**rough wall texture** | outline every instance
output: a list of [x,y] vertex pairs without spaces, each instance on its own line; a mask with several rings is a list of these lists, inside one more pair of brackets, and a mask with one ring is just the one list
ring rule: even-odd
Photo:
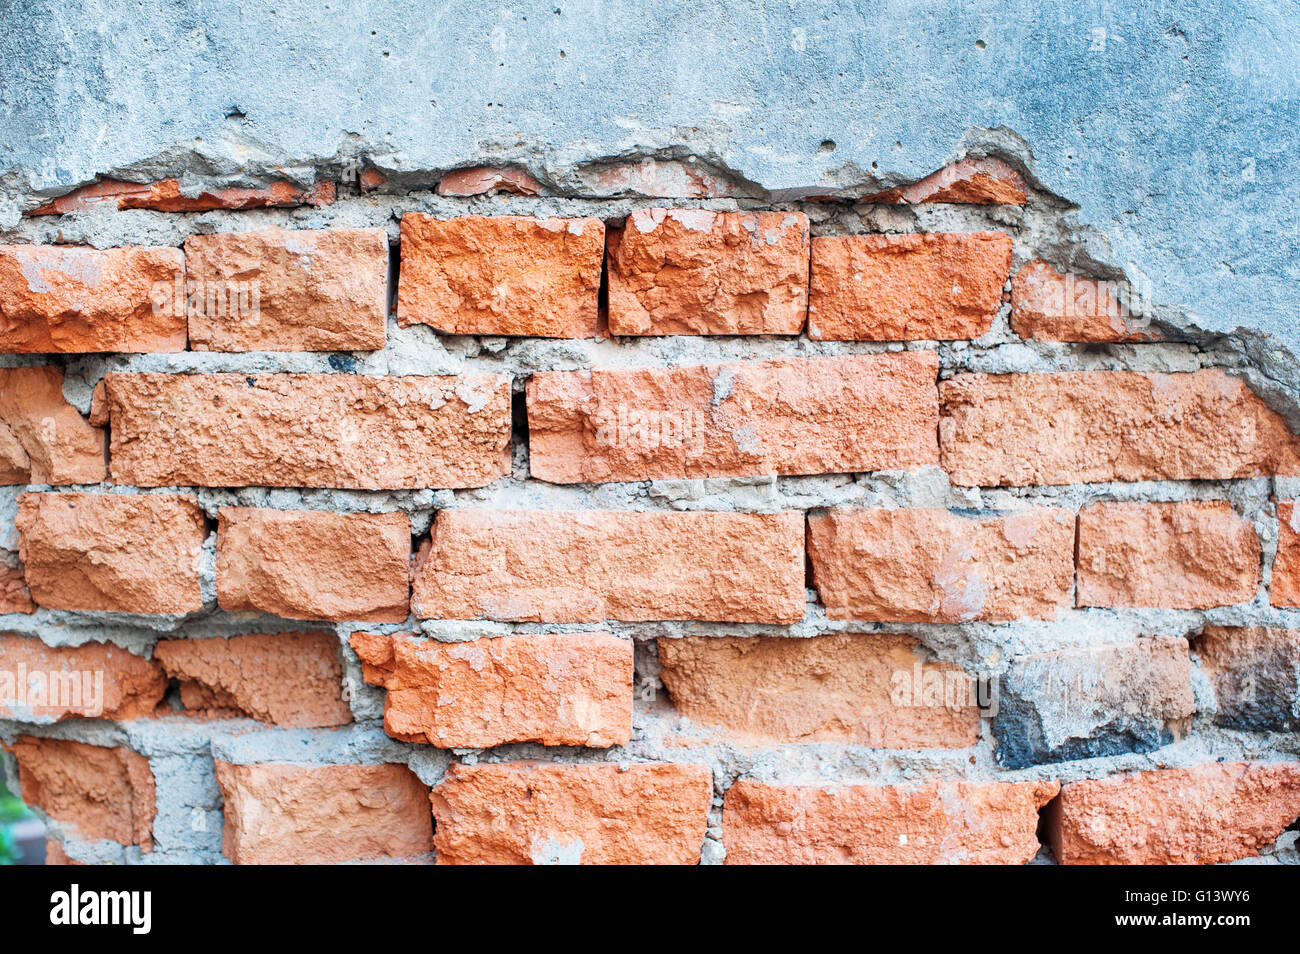
[[[244,21],[168,6],[116,35],[204,36],[241,82],[157,83],[154,107],[95,120],[80,85],[13,70],[16,45],[41,46],[72,13],[30,1],[5,8],[31,23],[0,32],[16,105],[0,154],[0,735],[11,783],[43,811],[59,858],[125,863],[402,862],[1293,862],[1300,805],[1300,559],[1298,407],[1283,251],[1295,154],[1256,155],[1270,141],[1232,123],[1248,104],[1282,122],[1296,111],[1280,10],[1232,29],[1215,13],[1169,3],[1144,19],[1117,7],[1097,22],[1050,3],[1017,26],[967,12],[924,30],[918,4],[859,11],[807,3],[745,23],[728,3],[691,9],[771,67],[757,91],[731,66],[706,76],[637,38],[681,11],[662,3],[644,21],[613,4],[443,10],[420,28],[482,38],[457,77],[408,93],[420,45],[384,27],[416,16],[373,1],[350,13],[348,44],[291,2],[258,29],[306,40],[269,83]],[[608,49],[629,50],[647,81],[608,92],[619,140],[572,105],[583,76],[608,76]],[[295,75],[378,90],[328,113],[276,98]],[[84,41],[71,54],[111,92],[128,83]],[[1142,95],[1121,121],[1104,84],[1125,68]],[[1213,113],[1217,152],[1196,162],[1186,136]],[[887,70],[867,52],[899,34],[917,38]],[[803,75],[815,95],[797,110],[790,81]]]

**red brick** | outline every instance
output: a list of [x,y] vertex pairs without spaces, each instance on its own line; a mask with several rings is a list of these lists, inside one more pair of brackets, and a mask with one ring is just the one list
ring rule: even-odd
[[807,314],[809,224],[802,212],[713,212],[708,210],[651,208],[633,211],[622,229],[611,231],[608,242],[609,327],[611,335],[744,334],[799,334]]
[[743,779],[734,783],[725,796],[723,832],[727,864],[1026,864],[1040,848],[1036,835],[1039,809],[1058,793],[1055,782],[933,782],[905,785],[849,785],[833,787],[784,787]]
[[953,707],[947,694],[934,705],[924,705],[919,697],[927,680],[953,680],[965,692],[974,687],[960,666],[928,661],[920,643],[910,636],[887,634],[836,634],[811,638],[707,636],[657,640],[662,680],[677,711],[699,724],[718,727],[742,740],[773,743],[846,741],[875,748],[965,748],[978,742],[980,716],[972,690]]
[[153,183],[142,189],[125,190],[117,199],[118,209],[147,209],[166,212],[197,212],[213,210],[240,210],[256,208],[285,208],[305,205],[318,207],[332,204],[336,197],[336,185],[332,182],[318,182],[307,190],[283,181],[275,182],[267,186],[251,188],[225,187],[193,190],[182,186],[178,180],[168,179]]
[[218,511],[217,562],[217,594],[220,607],[228,611],[257,610],[288,618],[340,621],[402,622],[408,618],[410,538],[409,518],[402,513],[347,514],[319,511],[290,511],[227,507]]
[[1277,501],[1278,539],[1269,592],[1272,605],[1282,607],[1300,607],[1300,532],[1297,528],[1300,518],[1296,513],[1294,501]]
[[976,486],[1017,486],[1107,481],[1213,479],[1300,473],[1297,441],[1280,417],[1241,381],[1216,368],[1192,373],[1164,374],[1117,371],[1096,371],[1009,375],[959,374],[939,384],[941,410],[940,443],[943,465],[955,484]]
[[710,198],[729,197],[735,194],[735,188],[726,180],[689,162],[646,159],[585,169],[578,172],[583,184],[583,192],[591,197],[606,198],[630,195],[658,198]]
[[413,604],[419,618],[529,620],[555,622],[635,621],[672,619],[789,623],[802,619],[804,608],[802,515],[798,513],[759,515],[708,512],[678,513],[603,511],[499,511],[458,509],[440,511],[435,518],[430,555],[416,573]]
[[481,487],[508,472],[510,436],[510,382],[506,376],[483,374],[436,377],[376,377],[336,374],[206,374],[112,373],[106,376],[105,406],[111,423],[110,468],[114,481],[139,486],[271,486],[382,489]]
[[191,349],[198,351],[312,351],[380,349],[385,343],[387,313],[388,241],[383,229],[272,230],[190,236],[186,241],[186,305]]
[[159,664],[108,643],[88,643],[75,647],[49,647],[35,637],[0,634],[0,717],[24,721],[59,720],[71,717],[128,720],[151,717],[162,703],[168,681]]
[[521,864],[568,863],[599,864],[698,864],[712,795],[712,775],[706,766],[666,764],[632,764],[624,770],[613,764],[575,765],[508,763],[475,765],[453,764],[431,796],[436,825],[435,840],[438,864]]
[[1201,609],[1249,601],[1255,597],[1260,581],[1260,546],[1253,525],[1239,517],[1227,501],[1190,501],[1174,503],[1112,502],[1094,504],[1082,509],[1079,516],[1077,606]]
[[1025,183],[1019,172],[1002,160],[991,157],[961,159],[909,185],[864,197],[861,201],[905,204],[948,203],[989,205],[998,204],[1025,205],[1027,197]]
[[104,249],[66,246],[0,245],[0,353],[176,352],[186,349],[185,314],[174,307],[172,291],[184,278],[184,258],[180,249],[136,247]]
[[524,170],[510,167],[474,167],[456,170],[443,175],[436,188],[439,195],[465,197],[499,192],[533,196],[539,194],[543,185]]
[[842,473],[911,468],[937,464],[937,356],[931,351],[913,353],[803,358],[644,370],[564,371],[535,373],[527,384],[530,468],[533,477],[559,483],[780,474]]
[[323,631],[240,635],[235,637],[161,640],[153,653],[171,679],[178,680],[181,701],[190,716],[250,718],[283,727],[330,727],[353,722],[351,710],[342,696],[342,670],[337,637]]
[[384,730],[394,738],[449,748],[484,748],[522,742],[599,748],[625,744],[631,739],[633,684],[633,644],[605,633],[524,634],[454,643],[418,641],[406,633],[388,637],[355,633],[351,643],[363,662],[366,681],[386,687]]
[[22,568],[18,565],[17,556],[6,551],[0,551],[0,615],[15,613],[30,614],[36,612],[36,606],[33,602],[23,574]]
[[206,532],[203,514],[195,497],[188,495],[128,495],[77,493],[30,493],[20,496],[16,523],[20,534],[20,557],[25,565],[25,577],[35,603],[48,609],[113,611],[150,614],[192,612],[202,608],[199,574],[200,551]]
[[84,840],[109,840],[125,845],[139,845],[145,851],[152,850],[152,826],[156,811],[154,778],[147,758],[123,747],[104,747],[68,740],[19,736],[10,750],[17,760],[22,801],[40,808]]
[[1000,305],[1011,262],[1011,239],[999,232],[830,236],[813,238],[808,335],[812,339],[883,340],[954,339],[976,338],[988,331]]
[[990,517],[972,518],[936,509],[872,509],[833,511],[808,518],[808,550],[816,586],[829,618],[911,622],[1005,621],[1024,617],[1051,619],[1068,604],[1073,578],[1074,514],[1063,509],[1043,508]]
[[336,196],[336,185],[331,182],[318,182],[307,191],[282,181],[260,188],[220,188],[199,190],[190,195],[184,193],[178,180],[168,179],[152,183],[133,183],[109,180],[88,184],[56,198],[25,214],[33,216],[59,214],[87,210],[105,203],[119,209],[146,209],[169,212],[189,212],[219,209],[242,209],[268,207],[321,206],[331,204]]
[[1270,845],[1300,814],[1300,763],[1238,763],[1206,763],[1183,769],[1163,769],[1067,783],[1048,813],[1048,831],[1056,858],[1060,864],[1216,864],[1254,856]]
[[1020,268],[1012,278],[1012,309],[1010,319],[1013,330],[1023,338],[1053,341],[1116,342],[1149,340],[1157,337],[1146,319],[1130,312],[1116,283],[1061,273],[1044,261],[1033,261]]
[[226,804],[222,853],[235,864],[324,864],[385,859],[424,860],[432,848],[432,824],[425,787],[406,766],[397,764],[308,766],[285,764],[240,765],[216,760],[216,777]]
[[598,219],[538,219],[515,216],[490,217],[470,216],[447,220],[408,211],[401,220],[401,263],[396,317],[403,326],[421,322],[454,334],[516,335],[567,338],[591,338],[600,334],[597,300],[604,246],[604,224]]
[[0,484],[90,484],[102,482],[106,476],[104,432],[92,426],[65,399],[62,392],[63,370],[52,366],[0,368]]

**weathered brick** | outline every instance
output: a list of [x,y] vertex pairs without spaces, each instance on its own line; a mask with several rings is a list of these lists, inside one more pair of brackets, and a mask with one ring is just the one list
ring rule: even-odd
[[1300,513],[1296,512],[1295,501],[1278,500],[1276,504],[1278,531],[1276,554],[1269,587],[1271,605],[1282,607],[1300,607]]
[[185,350],[186,328],[184,309],[177,311],[172,301],[172,288],[184,279],[184,255],[176,248],[131,247],[104,249],[64,246],[0,245],[0,353],[172,352]]
[[1001,303],[1002,290],[1011,268],[1011,239],[999,232],[929,234],[825,236],[812,239],[808,336],[813,339],[882,340],[955,339],[976,338],[988,331]]
[[435,377],[376,377],[336,374],[199,374],[114,373],[106,376],[105,403],[111,425],[110,467],[114,481],[142,486],[286,486],[382,489],[481,487],[508,472],[510,433],[510,386],[508,377],[488,374]]
[[437,512],[429,555],[416,573],[413,601],[417,617],[428,618],[526,620],[557,622],[635,621],[673,619],[789,623],[802,619],[804,608],[802,515],[797,512],[761,515],[707,512],[675,513],[604,511],[512,511],[459,509]]
[[455,334],[520,335],[565,338],[590,338],[601,334],[596,303],[604,249],[604,223],[598,219],[538,219],[516,216],[488,217],[470,216],[447,220],[408,211],[401,219],[401,256],[397,316],[403,326],[419,322]]
[[167,688],[167,678],[159,664],[108,643],[88,643],[74,647],[50,647],[34,637],[0,634],[0,717],[28,721],[53,721],[72,717],[129,720],[153,716],[161,703]]
[[996,718],[993,723],[997,760],[1008,768],[1153,750],[1176,740],[1189,728],[1188,721],[1195,711],[1188,644],[1182,637],[1153,636],[1127,645],[1077,647],[1014,657],[998,686]]
[[48,609],[103,610],[150,614],[192,612],[202,608],[199,573],[200,551],[206,533],[203,512],[192,495],[129,495],[81,493],[30,493],[20,496],[16,523],[20,534],[20,556],[25,565],[25,577],[35,603]]
[[228,611],[256,610],[294,619],[400,622],[408,618],[410,538],[409,518],[402,513],[347,514],[319,511],[289,511],[225,506],[218,511],[217,556],[217,594],[220,607]]
[[451,171],[440,179],[436,190],[440,196],[473,196],[497,192],[525,195],[537,195],[542,189],[542,184],[524,170],[510,167],[475,167]]
[[1250,731],[1295,731],[1300,728],[1300,630],[1258,626],[1242,627],[1208,626],[1195,637],[1192,644],[1213,687],[1217,705],[1213,723],[1222,727]]
[[342,670],[337,637],[323,631],[239,635],[235,637],[161,640],[153,652],[169,678],[178,680],[181,701],[189,715],[213,717],[246,717],[283,727],[329,727],[353,722],[352,713],[342,694]]
[[191,349],[202,351],[311,351],[380,349],[384,346],[387,320],[388,240],[383,229],[274,230],[189,236],[185,244],[186,272],[185,298]]
[[62,844],[52,839],[46,839],[44,866],[77,866],[83,863],[70,858]]
[[[841,740],[878,748],[964,748],[977,743],[980,716],[975,686],[959,665],[928,661],[920,643],[912,637],[892,634],[837,634],[811,638],[707,636],[657,640],[662,679],[677,711],[702,725],[717,726],[742,739],[781,743]],[[931,700],[926,695],[936,681],[941,689]],[[955,684],[960,693],[948,693]]]
[[912,785],[847,785],[835,787],[775,786],[742,778],[731,786],[724,801],[723,832],[727,864],[1024,864],[1033,858],[1040,847],[1036,837],[1039,809],[1058,793],[1056,782],[934,782]]
[[23,802],[36,806],[86,840],[104,839],[126,845],[139,845],[145,851],[152,850],[152,826],[156,811],[154,778],[147,759],[135,751],[121,747],[105,747],[69,740],[20,736],[9,750],[16,758]]
[[1012,309],[1010,319],[1013,330],[1023,338],[1053,341],[1108,342],[1142,341],[1158,337],[1146,319],[1131,312],[1117,283],[1060,273],[1045,261],[1033,261],[1020,268],[1012,278]]
[[1084,507],[1079,514],[1077,565],[1077,606],[1089,606],[1200,609],[1249,601],[1255,597],[1260,583],[1260,545],[1254,528],[1225,501],[1190,501],[1182,502],[1103,502]]
[[235,864],[319,864],[386,859],[425,860],[432,847],[432,824],[425,787],[407,767],[401,764],[308,766],[273,763],[242,765],[216,760],[216,775],[225,803],[223,854]]
[[32,601],[30,591],[26,584],[22,569],[17,560],[17,555],[8,551],[0,551],[0,615],[21,613],[30,614],[36,612],[36,606]]
[[695,864],[699,861],[712,793],[712,775],[706,766],[667,764],[595,764],[573,765],[519,763],[466,765],[454,763],[431,796],[438,864],[537,864],[572,863],[595,864]]
[[859,201],[906,204],[945,203],[990,205],[995,204],[1024,205],[1027,198],[1025,183],[1019,172],[1002,160],[993,157],[965,158],[911,184],[865,197]]
[[633,683],[633,644],[605,633],[565,633],[484,638],[458,643],[417,641],[409,635],[354,634],[351,643],[363,662],[365,680],[386,687],[384,730],[393,738],[451,748],[484,748],[521,742],[600,748],[627,743],[631,738]]
[[1262,848],[1269,847],[1300,814],[1300,762],[1274,763],[1206,763],[1188,768],[1155,770],[1067,783],[1047,813],[1048,832],[1057,861],[1063,864],[1215,864],[1257,855]]
[[1240,380],[1216,368],[1192,373],[1163,374],[1116,371],[1095,371],[1008,375],[960,374],[940,383],[940,445],[943,464],[955,484],[974,486],[1057,484],[1122,480],[1225,479],[1300,472],[1297,439],[1278,416]]
[[808,518],[808,549],[815,583],[829,618],[911,622],[1000,621],[1024,617],[1051,619],[1068,603],[1073,580],[1074,514],[1058,508],[1043,508],[978,518],[965,517],[942,509],[871,509],[832,511]]
[[286,208],[306,205],[319,207],[332,204],[336,197],[337,188],[334,182],[318,182],[307,190],[283,181],[273,183],[267,186],[250,188],[230,187],[219,187],[208,189],[190,189],[175,179],[167,179],[152,183],[142,189],[124,191],[117,199],[118,209],[133,209],[137,208],[168,212],[194,212],[214,210],[239,210],[255,208]]
[[683,161],[644,159],[585,168],[576,171],[585,193],[593,197],[606,198],[630,195],[658,198],[716,198],[733,196],[737,190],[726,179],[693,164],[693,160]]
[[87,422],[65,399],[62,392],[63,370],[49,365],[36,367],[0,368],[0,484],[91,484],[103,481],[106,475],[104,432]]
[[806,319],[809,258],[809,227],[806,215],[788,212],[715,212],[707,210],[650,208],[633,211],[622,229],[611,231],[608,239],[609,331],[613,335],[744,334],[799,334]]
[[937,356],[931,351],[913,353],[802,358],[643,370],[541,372],[531,376],[527,386],[530,471],[535,478],[561,483],[778,474],[841,473],[912,468],[937,464]]

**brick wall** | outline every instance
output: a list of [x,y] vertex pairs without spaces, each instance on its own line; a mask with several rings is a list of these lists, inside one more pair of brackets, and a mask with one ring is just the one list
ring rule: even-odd
[[1300,804],[1300,542],[1292,509],[1300,490],[1300,443],[1245,355],[1153,317],[1146,298],[1063,234],[1063,206],[999,160],[977,159],[856,204],[807,202],[753,209],[697,176],[605,175],[602,198],[556,197],[521,170],[457,170],[432,191],[404,191],[372,177],[305,190],[182,193],[172,184],[101,183],[31,210],[0,251],[0,739],[11,784],[48,819],[52,857],[77,862],[641,862],[1174,863],[1293,858]]

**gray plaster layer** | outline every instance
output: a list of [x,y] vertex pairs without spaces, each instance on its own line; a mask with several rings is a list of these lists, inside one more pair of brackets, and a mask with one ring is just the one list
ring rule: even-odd
[[[252,8],[232,2],[80,5],[48,0],[15,0],[0,7],[0,228],[13,226],[21,208],[104,174],[142,181],[178,175],[190,189],[213,179],[256,181],[277,173],[308,183],[360,159],[406,184],[429,186],[445,169],[488,162],[521,163],[558,194],[579,194],[591,168],[619,158],[687,158],[764,200],[820,193],[856,195],[919,177],[964,154],[994,153],[1018,163],[1040,187],[1078,204],[1075,219],[1092,257],[1152,283],[1161,304],[1185,311],[1187,322],[1222,333],[1246,326],[1273,336],[1260,350],[1300,345],[1290,306],[1300,215],[1288,189],[1300,174],[1294,131],[1300,114],[1300,9],[1295,2],[1102,2],[1019,0],[1001,3],[856,2],[749,3],[738,0],[522,0],[492,4],[366,0],[329,6],[297,0]],[[1288,364],[1280,351],[1259,360]]]

